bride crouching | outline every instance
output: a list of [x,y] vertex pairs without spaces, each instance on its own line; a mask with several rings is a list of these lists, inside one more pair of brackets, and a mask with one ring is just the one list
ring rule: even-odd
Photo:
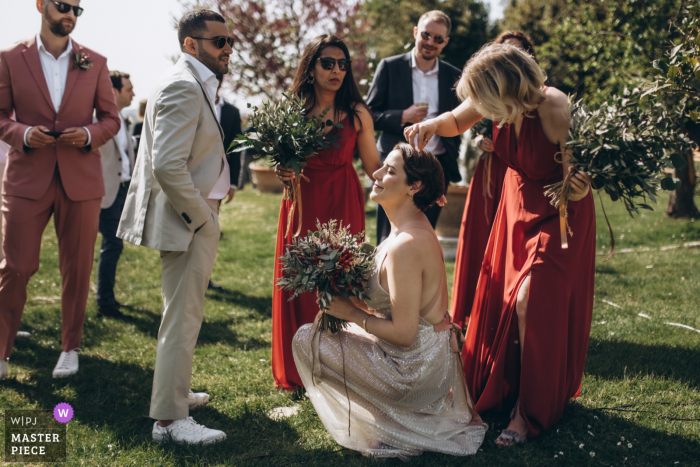
[[334,298],[327,313],[350,322],[348,328],[334,335],[314,331],[316,323],[302,326],[293,338],[293,354],[298,371],[310,398],[323,424],[340,445],[376,457],[398,457],[404,459],[429,451],[461,456],[474,454],[483,441],[487,428],[473,408],[473,404],[465,386],[458,349],[458,333],[453,331],[447,311],[449,306],[444,261],[437,237],[423,211],[438,201],[444,192],[444,177],[439,161],[429,152],[419,151],[406,144],[398,144],[388,156],[382,168],[374,173],[375,185],[370,197],[384,208],[392,226],[392,234],[378,247],[375,270],[368,283],[367,298],[363,301]]

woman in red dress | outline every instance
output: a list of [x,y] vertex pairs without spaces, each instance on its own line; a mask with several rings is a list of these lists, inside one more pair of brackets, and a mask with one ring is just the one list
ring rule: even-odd
[[561,245],[559,213],[544,194],[545,187],[559,181],[572,170],[565,145],[568,134],[568,98],[561,91],[543,86],[546,76],[531,56],[516,47],[503,44],[493,44],[484,48],[467,62],[457,90],[465,101],[454,111],[406,129],[407,141],[423,141],[433,135],[452,136],[464,131],[485,115],[499,123],[494,135],[494,151],[508,167],[503,186],[500,203],[486,250],[463,351],[465,375],[478,412],[513,407],[510,424],[496,440],[499,445],[510,446],[535,436],[559,420],[568,401],[579,393],[584,368],[592,313],[595,257],[595,214],[588,175],[575,171],[571,179],[572,194],[568,207],[568,219],[573,235],[568,235],[568,249]]
[[[492,141],[488,136],[477,141],[477,145],[484,153],[477,163],[470,185],[462,220],[456,258],[452,296],[451,315],[453,321],[463,327],[468,324],[476,289],[487,244],[500,199],[503,182],[508,167],[494,154]],[[507,44],[522,48],[536,59],[533,45],[527,36],[520,32],[506,31],[498,36],[494,42],[498,44]]]
[[[302,197],[301,222],[301,234],[316,230],[317,220],[324,224],[333,218],[349,226],[351,233],[358,233],[365,230],[365,218],[363,190],[353,164],[353,156],[357,151],[367,174],[372,174],[381,167],[374,137],[374,129],[372,117],[362,98],[353,78],[349,52],[345,44],[335,36],[322,35],[315,38],[306,48],[299,65],[290,92],[306,98],[308,116],[315,116],[330,108],[324,117],[342,125],[343,129],[334,129],[340,137],[337,141],[339,147],[319,152],[318,156],[309,159],[300,184]],[[273,286],[272,327],[272,363],[273,375],[277,386],[286,390],[295,390],[303,385],[296,368],[292,353],[292,339],[300,326],[313,322],[319,310],[315,295],[307,292],[289,302],[290,293]],[[275,254],[276,259],[282,255],[286,244],[290,244],[299,222],[295,213],[291,230],[287,228],[287,220],[292,201],[282,200]],[[283,181],[293,180],[293,172],[277,168],[278,177]],[[281,276],[281,264],[275,261],[274,284]]]

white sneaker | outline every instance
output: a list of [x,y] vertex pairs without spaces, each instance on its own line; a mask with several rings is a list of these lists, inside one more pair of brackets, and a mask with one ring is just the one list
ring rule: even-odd
[[80,348],[69,352],[62,352],[61,355],[53,372],[53,378],[63,378],[77,373],[79,368],[78,355]]
[[222,441],[226,439],[226,434],[222,431],[207,428],[195,422],[191,416],[186,418],[175,421],[167,427],[161,427],[156,420],[153,428],[152,435],[154,441],[160,443],[168,439],[176,443],[193,444],[199,444],[206,445]]
[[9,362],[4,359],[0,359],[0,380],[3,379],[9,375]]
[[189,410],[193,410],[199,407],[206,405],[209,401],[209,395],[205,393],[193,393],[190,389],[188,396]]

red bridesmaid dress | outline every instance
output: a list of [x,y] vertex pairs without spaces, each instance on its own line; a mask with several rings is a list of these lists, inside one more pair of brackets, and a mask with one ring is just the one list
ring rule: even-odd
[[[494,149],[508,167],[496,216],[481,270],[463,352],[465,375],[478,412],[505,407],[509,411],[519,397],[519,410],[529,429],[528,436],[533,437],[559,420],[568,401],[579,394],[589,338],[593,303],[595,254],[595,211],[591,192],[584,199],[568,204],[569,224],[573,232],[567,250],[561,247],[558,210],[550,205],[544,194],[546,186],[563,179],[562,165],[554,160],[560,148],[551,143],[544,134],[538,113],[534,110],[530,117],[524,118],[517,143],[513,124],[494,129]],[[518,290],[527,274],[531,274],[524,347],[521,357],[515,304]]]
[[[463,327],[469,318],[487,244],[493,223],[499,204],[504,177],[508,166],[499,159],[496,154],[492,153],[487,157],[482,157],[478,162],[470,184],[461,225],[455,264],[451,310],[452,321]],[[488,183],[489,191],[485,188]]]
[[[335,219],[350,227],[350,231],[355,234],[365,230],[364,196],[359,178],[353,166],[353,156],[356,151],[357,132],[347,116],[342,122],[344,128],[337,130],[341,139],[337,140],[339,148],[319,152],[318,156],[310,158],[302,173],[308,180],[301,180],[302,205],[301,236],[305,236],[308,230],[315,231],[317,220],[323,223]],[[287,390],[293,390],[303,385],[296,368],[292,353],[292,339],[299,327],[308,323],[312,323],[319,310],[314,293],[306,293],[289,302],[290,293],[279,289],[276,284],[273,288],[272,323],[272,370],[277,387]],[[293,226],[286,238],[287,218],[291,202],[283,199],[281,206],[275,254],[274,280],[275,285],[281,275],[281,267],[277,259],[283,254],[286,244],[290,243],[298,225],[296,213]]]

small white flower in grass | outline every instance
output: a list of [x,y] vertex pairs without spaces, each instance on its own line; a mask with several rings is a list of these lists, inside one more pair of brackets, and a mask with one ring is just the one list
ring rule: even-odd
[[555,460],[557,457],[558,459],[558,455],[554,455]]
[[623,437],[621,437],[621,440],[623,441],[626,439]]
[[591,427],[591,425],[587,425],[587,428],[590,429]]
[[261,362],[265,362],[267,360],[264,359],[260,359]]
[[594,416],[594,419],[598,420],[600,418],[598,416]]
[[595,457],[595,452],[590,452],[590,456],[593,457]]
[[621,442],[619,442],[618,441],[617,446],[620,446],[621,444]]
[[631,450],[632,446],[632,443],[628,443],[627,447],[628,445],[628,449],[629,447]]
[[579,449],[583,449],[584,445],[583,443],[579,445]]
[[588,431],[588,433],[590,436],[594,436],[594,434],[590,431]]
[[108,447],[110,450],[114,447],[113,446],[112,444],[109,444]]
[[563,452],[559,452],[559,454],[563,456],[565,454]]

